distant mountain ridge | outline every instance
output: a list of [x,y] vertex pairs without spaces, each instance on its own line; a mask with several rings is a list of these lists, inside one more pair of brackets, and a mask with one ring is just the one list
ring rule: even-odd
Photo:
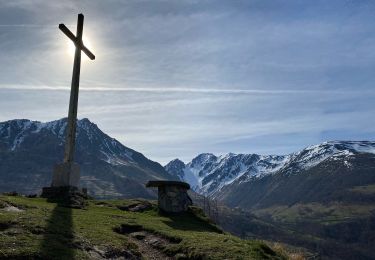
[[[145,188],[143,184],[151,179],[173,179],[159,163],[150,160],[140,153],[129,148],[102,132],[95,124],[85,118],[77,121],[77,136],[75,158],[81,166],[81,185],[87,187],[92,195],[99,197],[155,197],[153,193]],[[21,192],[31,193],[39,191],[42,187],[50,184],[54,164],[62,161],[67,120],[64,118],[59,120],[44,123],[25,119],[19,119],[0,122],[0,192],[14,190]]]
[[[190,183],[198,193],[203,194],[233,209],[218,214],[223,226],[243,237],[261,237],[267,234],[271,236],[271,240],[282,241],[307,248],[319,254],[324,259],[374,259],[375,209],[375,141],[331,141],[308,147],[292,154],[267,156],[254,154],[229,154],[218,156],[211,154],[200,154],[187,164],[179,160],[173,160],[164,167],[168,172]],[[271,230],[271,226],[280,228],[280,230]],[[263,226],[257,220],[267,224]],[[251,222],[257,218],[256,224]]]
[[178,159],[173,160],[164,167],[169,173],[176,176],[182,180],[186,181],[199,193],[215,197],[223,187],[228,186],[237,181],[242,183],[250,181],[255,178],[260,179],[268,175],[280,172],[289,173],[303,172],[318,165],[328,159],[337,160],[342,160],[350,168],[350,164],[346,159],[359,154],[375,154],[375,142],[369,141],[330,141],[316,145],[310,146],[298,152],[286,155],[269,155],[247,154],[235,154],[231,153],[224,155],[218,156],[208,153],[200,154],[187,164]]

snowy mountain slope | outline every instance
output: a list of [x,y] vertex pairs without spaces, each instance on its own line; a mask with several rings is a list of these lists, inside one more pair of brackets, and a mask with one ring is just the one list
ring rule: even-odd
[[[30,140],[25,141],[25,137],[27,140],[40,135],[47,135],[51,134],[55,136],[59,142],[59,145],[64,145],[65,136],[65,132],[67,124],[66,120],[64,119],[43,123],[38,121],[33,121],[22,119],[20,120],[12,120],[0,123],[0,137],[3,144],[12,151],[22,150],[29,145]],[[94,145],[98,147],[103,159],[104,160],[112,164],[121,163],[121,159],[133,161],[132,154],[132,150],[124,146],[116,140],[104,134],[95,124],[91,123],[88,119],[85,118],[77,122],[77,131],[78,141],[82,144],[86,143],[87,148]]]
[[[148,159],[140,153],[126,147],[116,140],[103,133],[98,127],[87,119],[77,121],[77,135],[75,159],[81,166],[81,184],[88,187],[92,194],[101,197],[149,197],[154,195],[142,185],[150,179],[168,179],[172,178],[161,165]],[[23,119],[18,120],[12,120],[0,123],[0,191],[16,190],[29,193],[36,192],[45,186],[50,184],[54,164],[62,161],[67,120],[63,119],[45,123]]]
[[310,146],[298,152],[287,155],[270,155],[246,154],[228,154],[220,156],[216,156],[212,154],[201,154],[185,165],[182,161],[173,160],[164,167],[168,172],[191,184],[194,190],[202,194],[213,196],[219,192],[222,188],[235,182],[248,182],[255,178],[261,178],[268,175],[283,172],[284,174],[302,172],[314,167],[328,159],[338,160],[343,159],[349,167],[349,162],[344,159],[357,154],[375,154],[375,142],[365,141],[331,141],[316,145]]
[[211,194],[219,190],[224,186],[229,184],[245,174],[258,177],[270,173],[274,172],[283,167],[289,156],[262,156],[255,154],[228,154],[216,157],[215,155],[206,153],[199,155],[186,165],[179,160],[173,160],[164,167],[170,174],[177,175],[180,179],[188,182],[195,191],[204,194]]

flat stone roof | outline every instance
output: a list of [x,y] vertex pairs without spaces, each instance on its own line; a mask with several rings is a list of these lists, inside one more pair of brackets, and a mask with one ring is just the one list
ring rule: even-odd
[[179,181],[167,181],[160,180],[156,181],[149,181],[146,185],[146,187],[153,187],[174,186],[178,186],[183,187],[187,189],[190,189],[190,185],[188,183]]

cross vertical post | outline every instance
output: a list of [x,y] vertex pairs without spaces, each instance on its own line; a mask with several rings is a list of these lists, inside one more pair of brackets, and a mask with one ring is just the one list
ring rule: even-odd
[[81,50],[77,43],[80,43],[82,46],[82,40],[83,26],[84,16],[79,13],[78,18],[76,36],[76,42],[77,40],[75,51],[73,70],[72,77],[70,98],[68,118],[67,127],[67,131],[65,147],[64,160],[65,163],[72,163],[74,154],[75,145],[76,127],[78,104],[79,84],[80,76],[81,54]]
[[74,162],[75,143],[76,139],[77,115],[78,106],[79,86],[80,77],[81,55],[81,50],[93,61],[95,57],[84,45],[82,39],[84,18],[83,14],[78,14],[78,19],[77,23],[76,36],[63,24],[59,24],[59,28],[75,45],[75,52],[70,95],[69,108],[66,131],[66,136],[64,154],[64,159],[62,164],[58,164],[55,166],[52,183],[51,187],[78,187],[80,177],[78,164]]

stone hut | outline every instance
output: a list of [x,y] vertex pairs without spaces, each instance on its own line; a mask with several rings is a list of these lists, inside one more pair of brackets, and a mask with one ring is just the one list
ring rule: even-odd
[[186,192],[190,189],[190,185],[188,183],[177,181],[149,181],[146,185],[146,187],[158,187],[158,208],[166,212],[173,213],[183,212],[188,210],[188,206],[192,205],[192,201]]

